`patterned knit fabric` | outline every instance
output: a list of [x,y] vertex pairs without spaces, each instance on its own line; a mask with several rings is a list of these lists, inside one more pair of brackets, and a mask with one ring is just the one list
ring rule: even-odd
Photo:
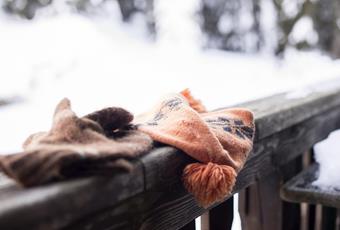
[[143,132],[151,136],[154,140],[177,147],[201,163],[188,164],[183,173],[183,181],[188,191],[192,193],[201,206],[206,207],[226,197],[232,191],[238,171],[242,168],[253,145],[254,127],[253,116],[251,112],[245,109],[237,108],[228,109],[212,112],[205,112],[204,106],[198,101],[193,98],[188,90],[178,94],[170,95],[163,100],[158,104],[149,112],[137,117],[134,122],[139,124],[138,129]]

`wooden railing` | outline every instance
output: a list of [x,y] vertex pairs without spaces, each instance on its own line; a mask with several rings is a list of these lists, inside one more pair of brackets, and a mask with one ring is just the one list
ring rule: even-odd
[[[233,220],[233,201],[227,197],[224,202],[205,210],[198,206],[191,195],[186,192],[181,181],[182,168],[193,160],[178,150],[167,146],[157,146],[149,153],[135,161],[135,170],[129,174],[121,174],[111,177],[94,177],[69,181],[28,189],[20,188],[3,176],[0,182],[0,229],[142,229],[146,230],[179,229],[195,229],[194,219],[202,215],[202,229],[229,229]],[[280,189],[282,184],[300,171],[307,165],[311,154],[310,150],[315,143],[327,137],[330,132],[340,127],[340,80],[333,81],[313,86],[301,92],[285,93],[239,105],[254,110],[256,119],[256,134],[254,148],[244,168],[239,174],[233,193],[240,193],[239,206],[243,229],[254,230],[299,229],[307,223],[313,221],[312,208],[305,204],[296,204],[284,202],[280,197]]]

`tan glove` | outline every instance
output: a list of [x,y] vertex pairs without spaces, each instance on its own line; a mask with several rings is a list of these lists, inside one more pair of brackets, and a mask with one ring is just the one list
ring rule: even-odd
[[52,181],[60,180],[88,175],[108,174],[112,174],[118,171],[127,171],[131,170],[133,166],[131,162],[138,156],[147,151],[151,148],[152,141],[150,137],[134,129],[130,123],[134,116],[122,108],[107,108],[88,115],[82,118],[78,118],[72,110],[68,99],[63,99],[56,108],[51,129],[47,132],[41,132],[30,136],[24,143],[24,152],[5,156],[0,156],[0,166],[6,174],[24,186],[32,186],[46,183]]

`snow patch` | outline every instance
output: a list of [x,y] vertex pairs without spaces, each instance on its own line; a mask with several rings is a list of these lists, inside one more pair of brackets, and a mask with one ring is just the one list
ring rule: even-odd
[[313,184],[317,186],[329,188],[335,188],[340,189],[340,176],[339,178],[340,172],[340,129],[331,133],[328,138],[320,142],[314,146],[315,158],[319,165],[319,176],[317,180]]
[[318,41],[318,35],[316,31],[314,29],[313,22],[311,18],[307,16],[304,16],[295,24],[293,29],[289,37],[290,43],[291,41],[294,45],[300,42],[306,41],[311,45],[315,45]]
[[295,90],[288,93],[287,93],[285,97],[288,99],[296,99],[303,98],[308,96],[312,93],[314,92],[311,89],[307,88],[300,88],[302,89]]

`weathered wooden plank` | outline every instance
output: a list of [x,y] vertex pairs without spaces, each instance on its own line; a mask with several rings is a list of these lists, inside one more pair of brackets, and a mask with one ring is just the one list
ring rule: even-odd
[[[24,226],[28,229],[55,229],[60,228],[66,225],[70,222],[92,212],[116,203],[143,191],[142,187],[144,183],[143,173],[143,169],[140,163],[137,163],[134,171],[130,174],[121,174],[117,175],[113,178],[89,178],[76,180],[28,189],[23,189],[10,183],[2,186],[1,191],[7,190],[6,196],[0,196],[0,229],[20,229]],[[10,192],[13,187],[15,188],[14,193]]]
[[291,180],[286,183],[282,188],[281,193],[281,197],[286,200],[292,202],[305,202],[313,204],[321,204],[326,206],[340,208],[340,191],[337,189],[325,188],[321,188],[316,186],[311,183],[316,180],[318,173],[318,164],[314,164],[299,174]]
[[[240,107],[245,107],[253,110],[255,114],[257,133],[256,138],[260,139],[278,132],[328,110],[337,106],[339,106],[340,99],[339,94],[340,81],[339,78],[313,85],[311,85],[297,91],[284,93],[262,99],[241,104]],[[300,94],[304,96],[299,96]]]
[[258,186],[257,184],[253,184],[244,189],[245,190],[240,191],[239,196],[239,210],[241,221],[242,230],[262,230],[262,220],[259,216],[261,212],[260,211],[260,206],[259,193]]
[[[304,203],[301,204],[301,208],[302,214],[301,212],[302,223],[301,230],[316,230],[316,205],[312,204]],[[313,148],[312,148],[303,155],[303,170],[307,169],[307,168],[315,162],[314,156],[314,152]]]
[[260,219],[261,223],[261,230],[282,230],[281,226],[283,225],[283,220],[282,205],[283,205],[279,196],[278,192],[280,184],[280,175],[276,172],[271,174],[265,179],[260,180],[257,184],[258,188],[259,204],[259,208],[258,213],[256,216]]
[[[236,186],[237,191],[249,185],[257,180],[271,173],[276,167],[284,164],[302,153],[313,146],[313,144],[325,138],[329,133],[335,129],[340,128],[340,107],[316,116],[311,118],[299,124],[255,142],[254,149],[247,162],[244,169],[239,174]],[[182,171],[185,165],[193,160],[181,152],[170,147],[161,147],[150,153],[141,159],[145,167],[146,175],[146,188],[158,189],[162,190],[164,186],[168,187],[180,181]],[[322,124],[323,119],[327,120],[327,124]]]
[[148,189],[158,190],[162,190],[166,187],[171,190],[171,186],[178,183],[180,181],[184,167],[188,164],[195,161],[187,155],[181,151],[169,146],[162,145],[155,149],[145,156],[141,158],[141,162],[142,162],[145,168],[145,187],[148,191]]
[[[281,229],[286,230],[300,230],[301,228],[302,223],[301,216],[301,205],[280,200],[282,204],[282,220]],[[276,192],[278,198],[280,199],[280,190],[282,183],[284,183],[289,180],[301,171],[303,167],[303,163],[302,161],[303,156],[300,156],[295,159],[281,167],[280,170],[281,180]],[[308,153],[307,151],[304,153]]]
[[258,181],[257,183],[249,187],[240,194],[240,213],[242,224],[244,230],[286,230],[300,229],[300,210],[299,206],[291,205],[290,203],[282,202],[279,193],[281,184],[287,175],[296,171],[298,167],[294,168],[294,163],[289,172],[275,172]]
[[321,226],[321,230],[336,230],[336,225],[337,209],[329,207],[322,207],[322,211]]
[[300,171],[302,166],[301,157],[300,157],[280,167],[280,170],[274,172],[264,178],[260,179],[257,183],[249,187],[240,193],[240,202],[239,209],[243,230],[269,230],[273,229],[278,230],[282,229],[287,230],[300,229],[300,206],[295,204],[284,202],[280,199],[280,187],[283,181],[287,180]]
[[308,209],[307,216],[307,230],[315,230],[316,218],[316,206],[312,204],[311,204],[307,206],[307,211]]
[[[4,197],[0,195],[0,203],[5,205],[0,205],[0,226],[15,226],[31,224],[38,226],[46,225],[57,228],[72,223],[81,225],[77,220],[89,217],[88,221],[94,220],[101,227],[100,214],[108,214],[107,222],[114,226],[109,229],[125,229],[121,226],[137,226],[143,229],[179,229],[206,211],[198,206],[190,195],[184,191],[181,181],[181,176],[184,165],[194,160],[174,148],[168,147],[158,147],[141,159],[134,174],[119,175],[109,178],[89,178],[66,182],[24,190],[19,190],[17,194]],[[320,87],[323,89],[312,89],[310,94],[306,97],[296,98],[282,94],[244,104],[247,108],[253,108],[255,112],[257,132],[254,149],[246,164],[245,168],[240,172],[235,188],[235,192],[239,191],[276,170],[277,167],[296,157],[315,143],[323,138],[331,131],[340,127],[339,121],[340,113],[340,80],[330,82],[331,87]],[[135,214],[132,223],[126,218],[131,218],[131,213]],[[327,121],[325,125],[320,125],[320,121]]]
[[[146,226],[145,229],[163,229],[166,225],[167,229],[178,229],[188,223],[193,219],[203,214],[207,210],[198,207],[193,198],[184,191],[181,181],[181,174],[184,166],[179,163],[183,161],[190,162],[190,159],[179,151],[174,150],[170,147],[160,147],[152,152],[142,160],[146,168],[146,184],[147,190],[154,192],[151,198],[147,195],[143,198],[139,197],[135,199],[144,201],[137,206],[143,206],[148,207],[135,214],[140,217],[141,226]],[[318,121],[318,117],[313,117],[299,124],[301,130],[299,135],[292,135],[296,127],[292,127],[258,141],[255,143],[254,150],[245,167],[239,174],[234,191],[234,193],[239,191],[251,184],[260,179],[265,179],[282,164],[287,163],[290,158],[289,154],[297,156],[311,147],[319,137],[318,134],[322,135],[335,129],[338,119],[334,114],[340,114],[340,109],[335,110],[321,115],[335,127],[314,125]],[[294,147],[288,152],[284,152],[287,156],[277,165],[274,164],[274,152],[283,150],[286,143],[291,143]],[[303,145],[305,149],[301,151]],[[153,165],[153,170],[149,170]],[[116,207],[116,209],[121,209],[121,207]],[[129,202],[134,203],[133,199]],[[171,163],[171,167],[167,166]]]
[[340,209],[337,209],[336,225],[336,230],[340,230]]
[[[340,128],[339,109],[340,108],[329,110],[325,112],[311,118],[301,123],[301,125],[295,125],[288,129],[292,138],[280,141],[281,148],[274,152],[273,153],[273,160],[274,164],[281,164],[289,161],[297,157],[301,153],[307,150],[306,147],[311,148],[313,144],[314,144],[326,138],[329,134],[332,131]],[[314,131],[308,131],[312,129]]]
[[[333,125],[323,126],[315,125],[315,123],[320,121],[318,117],[313,117],[308,120],[297,125],[300,130],[299,135],[293,135],[298,128],[294,126],[286,130],[284,130],[276,134],[258,141],[255,144],[254,151],[244,168],[239,175],[235,188],[235,192],[240,190],[259,179],[264,177],[272,172],[275,168],[273,163],[275,158],[273,157],[275,152],[283,150],[287,143],[289,143],[294,147],[290,151],[281,153],[286,155],[280,162],[276,162],[276,164],[283,164],[290,160],[290,155],[298,156],[302,152],[310,148],[315,142],[319,140],[320,136],[324,137],[331,131],[339,127],[338,118],[340,113],[339,108],[321,115],[328,121],[328,123]],[[190,218],[195,218],[204,212],[195,206],[190,206],[191,209],[190,214]],[[152,175],[156,175],[153,177],[157,179],[157,175],[162,175],[163,171],[156,171],[154,172],[148,172]],[[162,162],[158,162],[158,169],[167,171],[166,165],[161,166]],[[155,185],[158,182],[153,180],[148,182],[153,184],[154,187],[161,188],[161,184]],[[177,208],[165,210],[168,212],[178,212]],[[181,226],[180,219],[171,220]],[[181,174],[181,169],[178,170],[176,175]],[[160,159],[157,156],[150,159]],[[176,157],[181,157],[181,155],[177,153]],[[189,202],[186,199],[185,202]]]
[[99,229],[137,229],[146,230],[179,229],[189,223],[193,220],[192,216],[199,216],[206,211],[202,208],[198,208],[196,203],[191,196],[186,193],[182,185],[178,184],[175,189],[170,192],[160,191],[147,191],[123,202],[114,207],[110,207],[95,214],[84,217],[82,220],[66,228],[71,230],[84,229],[90,230]]
[[[234,204],[233,196],[231,198],[224,202],[213,208],[207,213],[208,217],[209,218],[203,219],[202,220],[202,228],[203,230],[203,226],[208,226],[208,230],[231,230],[232,225],[234,216],[233,210]],[[207,223],[204,222],[206,221]]]
[[195,224],[195,220],[192,221],[180,229],[181,230],[195,230],[196,228]]

